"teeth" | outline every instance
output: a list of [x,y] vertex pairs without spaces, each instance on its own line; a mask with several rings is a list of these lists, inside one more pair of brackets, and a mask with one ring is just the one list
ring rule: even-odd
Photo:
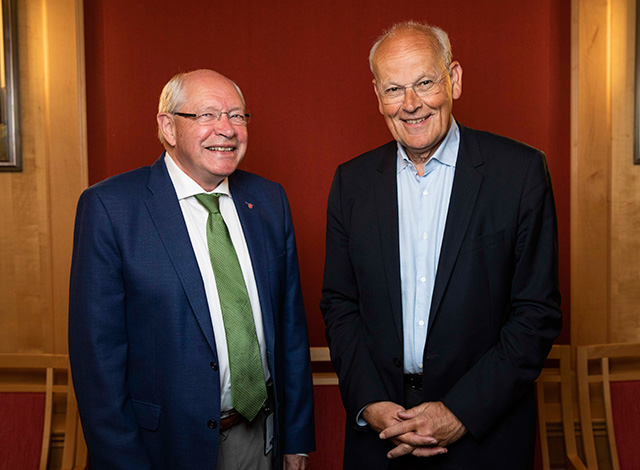
[[412,124],[416,124],[424,121],[427,118],[419,118],[421,119],[407,120],[406,121],[406,122]]
[[207,147],[208,150],[213,151],[232,151],[233,149],[233,147]]

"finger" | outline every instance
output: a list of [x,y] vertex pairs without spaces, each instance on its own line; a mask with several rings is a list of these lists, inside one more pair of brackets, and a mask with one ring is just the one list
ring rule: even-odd
[[412,422],[407,421],[403,421],[396,424],[392,425],[383,430],[378,436],[382,439],[386,439],[395,437],[415,430]]
[[438,444],[437,440],[429,436],[420,436],[414,433],[407,433],[397,437],[389,439],[394,445],[407,444],[413,446],[427,446],[431,447]]
[[397,413],[398,418],[404,421],[404,420],[408,420],[413,418],[417,416],[420,412],[414,408],[409,410],[399,411]]
[[436,455],[440,455],[449,452],[445,447],[417,447],[412,451],[412,455],[418,457],[431,457]]
[[386,456],[390,459],[397,458],[406,455],[411,454],[415,449],[413,446],[403,443],[390,450]]
[[432,447],[438,444],[438,441],[432,436],[423,436],[418,434],[414,432],[409,432],[398,436],[395,438],[401,442],[415,447],[422,446],[428,446]]

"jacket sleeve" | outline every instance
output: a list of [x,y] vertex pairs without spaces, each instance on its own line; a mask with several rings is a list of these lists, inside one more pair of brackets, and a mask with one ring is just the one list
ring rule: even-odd
[[309,453],[315,449],[313,386],[309,350],[306,316],[302,296],[296,243],[289,204],[284,190],[280,186],[282,206],[284,210],[285,256],[286,270],[281,302],[282,308],[280,329],[281,335],[276,347],[283,349],[279,355],[282,369],[278,375],[284,382],[283,393],[284,398],[281,411],[281,430],[282,442],[281,449],[283,454]]
[[151,469],[151,463],[141,440],[131,399],[126,385],[128,345],[125,318],[125,283],[122,273],[122,262],[117,239],[107,210],[94,189],[88,189],[80,198],[76,217],[70,285],[69,324],[69,351],[75,391],[87,444],[93,469],[130,470]]
[[362,320],[358,284],[350,254],[350,243],[349,218],[344,215],[346,211],[343,198],[343,184],[340,166],[336,171],[328,199],[326,237],[326,253],[322,297],[320,305],[326,326],[326,336],[331,352],[332,363],[338,375],[342,398],[349,421],[355,426],[357,414],[370,402],[391,400],[371,356],[365,333],[367,329]]

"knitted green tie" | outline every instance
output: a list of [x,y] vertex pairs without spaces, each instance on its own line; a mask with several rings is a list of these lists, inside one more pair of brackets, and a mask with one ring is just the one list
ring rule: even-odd
[[240,265],[226,225],[219,211],[219,194],[197,194],[195,199],[209,211],[207,223],[207,241],[217,287],[225,330],[230,371],[232,404],[237,411],[250,421],[254,419],[267,399],[267,394],[262,363],[252,310]]

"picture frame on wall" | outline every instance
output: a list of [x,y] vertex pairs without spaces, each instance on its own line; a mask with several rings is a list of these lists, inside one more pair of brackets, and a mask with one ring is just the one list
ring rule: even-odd
[[0,38],[0,83],[0,171],[22,171],[22,165],[20,139],[19,112],[18,69],[18,56],[16,9],[16,0],[1,0],[2,4],[0,21],[3,34]]

